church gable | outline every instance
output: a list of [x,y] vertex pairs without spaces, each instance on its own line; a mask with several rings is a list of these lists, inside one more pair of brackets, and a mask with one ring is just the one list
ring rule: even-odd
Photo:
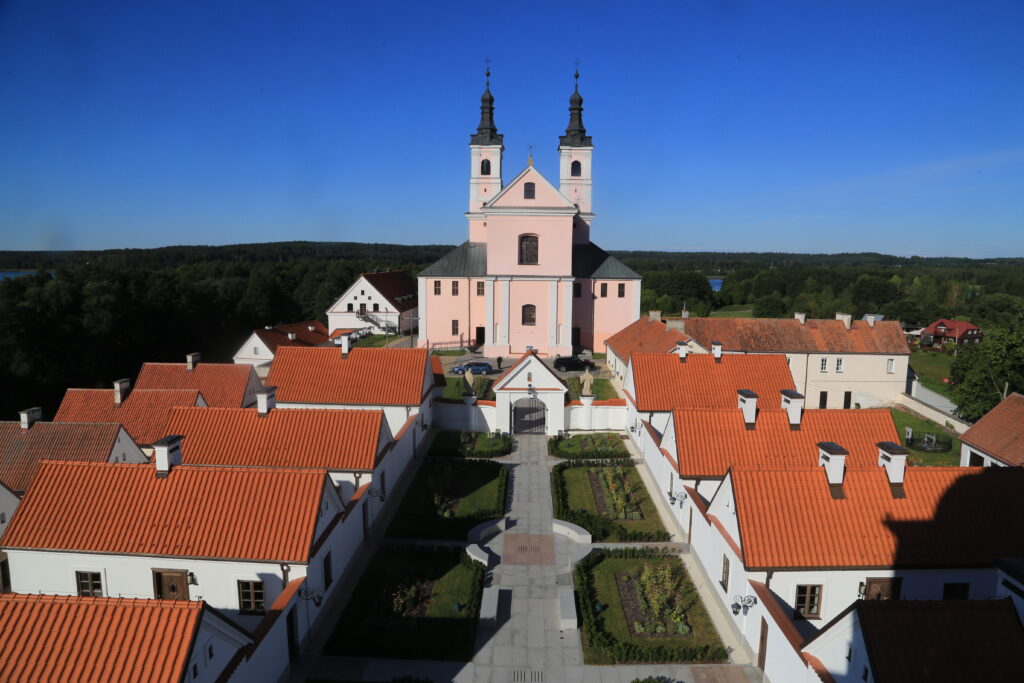
[[[517,208],[542,208],[575,209],[576,207],[530,164],[517,176],[497,195],[483,206],[483,210],[492,209]],[[532,198],[530,198],[530,187],[532,183]]]
[[530,351],[525,354],[497,380],[494,386],[494,391],[521,391],[532,389],[539,391],[567,391],[567,387],[561,379],[537,357],[536,352]]

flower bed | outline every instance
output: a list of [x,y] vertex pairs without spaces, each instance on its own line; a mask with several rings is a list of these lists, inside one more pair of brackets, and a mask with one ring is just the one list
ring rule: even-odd
[[548,442],[548,453],[553,456],[565,459],[576,459],[581,458],[592,459],[629,458],[629,453],[623,442],[622,437],[616,433],[590,433],[586,434],[576,434],[566,437],[553,437]]
[[640,521],[644,519],[637,482],[628,475],[627,468],[620,466],[606,466],[604,467],[588,467],[587,472],[598,513],[608,519]]

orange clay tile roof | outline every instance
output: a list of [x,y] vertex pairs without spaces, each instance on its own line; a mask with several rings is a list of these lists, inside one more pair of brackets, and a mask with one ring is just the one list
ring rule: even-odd
[[688,337],[677,329],[670,329],[663,321],[651,321],[647,315],[643,315],[636,321],[606,339],[605,343],[623,362],[627,362],[634,353],[648,352],[653,353],[665,353],[675,350],[677,341],[688,341]]
[[[281,325],[268,329],[264,328],[255,330],[254,333],[267,347],[274,354],[279,346],[317,346],[328,341],[329,335],[325,326],[317,320]],[[289,333],[295,334],[295,340],[289,338]]]
[[440,356],[434,355],[430,355],[430,361],[431,371],[434,377],[434,383],[435,387],[446,387],[446,382],[445,373]]
[[194,406],[203,395],[197,390],[132,390],[121,404],[114,403],[114,389],[68,389],[54,418],[55,422],[112,422],[121,424],[137,444],[151,444],[167,435],[164,429],[171,407]]
[[19,422],[0,422],[0,482],[16,493],[28,490],[41,460],[71,460],[103,462],[109,459],[121,426],[115,423],[66,423],[36,422],[27,430],[22,430]]
[[[959,337],[971,330],[979,330],[978,327],[967,321],[951,319],[938,319],[924,328],[923,332],[934,335],[953,337]],[[939,326],[946,327],[945,331],[941,333],[936,332]]]
[[[823,468],[767,468],[737,468],[732,471],[732,487],[735,497],[744,562],[748,568],[893,567],[992,566],[997,558],[1024,556],[1024,521],[1019,513],[1019,492],[1024,489],[1024,469],[1005,468],[913,467],[906,468],[903,498],[895,498],[883,467],[846,470],[843,485],[844,499],[832,499]],[[978,524],[980,520],[999,520],[994,524]]]
[[204,603],[199,601],[174,601],[8,594],[0,596],[0,620],[3,636],[0,640],[0,678],[4,681],[86,681],[125,682],[144,681],[175,683],[186,679],[193,638],[199,629],[204,612]]
[[1024,681],[1024,667],[1019,656],[1024,650],[1024,629],[1010,598],[999,600],[887,601],[858,601],[856,609],[874,682],[880,683],[927,681],[931,683],[960,683],[964,681]]
[[675,354],[638,353],[633,355],[631,362],[635,393],[635,403],[638,410],[665,411],[681,408],[731,409],[737,407],[737,390],[748,389],[767,399],[761,407],[764,411],[781,409],[780,390],[795,388],[785,356],[772,354],[724,355],[718,364],[711,354],[690,354],[683,363]]
[[428,349],[354,348],[344,359],[340,348],[305,348],[289,347],[280,349],[273,362],[265,384],[277,387],[277,401],[284,402],[359,405],[420,405],[429,367]]
[[383,423],[383,412],[379,410],[308,409],[304,410],[272,409],[266,416],[260,416],[256,409],[198,408],[175,408],[171,412],[166,429],[168,434],[184,436],[181,446],[183,464],[205,465],[317,468],[332,470],[373,470]]
[[[838,443],[849,451],[846,461],[847,467],[874,467],[878,461],[878,441],[898,442],[898,435],[890,411],[886,409],[842,410],[811,409],[803,411],[800,430],[791,430],[786,411],[758,411],[754,429],[747,430],[740,408],[729,410],[675,410],[673,416],[680,475],[691,477],[724,477],[729,468],[735,466],[815,466],[818,458],[817,443],[827,441]],[[768,397],[768,401],[774,401],[778,397]]]
[[200,391],[209,406],[216,407],[243,407],[247,387],[251,382],[260,385],[253,366],[246,364],[218,363],[204,363],[200,362],[189,372],[185,363],[144,363],[136,381],[135,390],[156,389],[195,389]]
[[1010,465],[1019,466],[1024,465],[1024,396],[1014,392],[985,415],[961,436],[961,440]]
[[781,353],[862,353],[908,355],[910,354],[900,322],[892,321],[877,322],[873,328],[866,321],[853,321],[849,331],[841,320],[808,320],[803,324],[795,319],[756,318],[752,319],[706,318],[690,318],[685,321],[685,332],[704,348],[710,350],[712,342],[720,340],[725,351]]
[[308,562],[326,474],[323,470],[266,468],[174,466],[166,478],[157,478],[153,464],[43,462],[2,539],[2,547],[103,553],[246,560],[273,562]]

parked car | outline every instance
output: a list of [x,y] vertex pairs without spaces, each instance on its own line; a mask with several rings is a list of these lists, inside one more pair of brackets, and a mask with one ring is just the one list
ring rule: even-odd
[[493,370],[492,366],[489,363],[480,361],[470,361],[452,368],[452,372],[457,375],[463,375],[466,371],[471,371],[475,374],[491,374]]
[[569,357],[556,357],[553,363],[555,369],[561,372],[572,371],[582,371],[588,369],[593,369],[597,366],[591,361],[571,356]]

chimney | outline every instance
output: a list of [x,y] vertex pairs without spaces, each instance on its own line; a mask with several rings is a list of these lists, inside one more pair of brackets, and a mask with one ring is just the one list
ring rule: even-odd
[[848,453],[843,447],[833,442],[821,442],[817,444],[819,451],[818,465],[824,467],[831,494],[834,499],[840,499],[845,498],[842,488],[845,470],[845,459]]
[[273,329],[273,326],[269,325],[265,325],[265,330],[269,330]]
[[287,335],[289,340],[294,340],[297,338],[297,334],[294,332],[289,332]]
[[878,465],[884,467],[890,486],[893,498],[905,498],[903,487],[907,459],[909,454],[908,450],[899,444],[891,442],[878,442],[877,446],[879,450],[879,456]]
[[837,312],[835,315],[836,319],[842,321],[846,329],[849,330],[851,329],[852,321],[852,314],[844,313]]
[[865,317],[869,327],[874,328],[876,321],[876,314],[867,314]]
[[276,407],[276,386],[267,386],[256,393],[257,405],[257,411],[260,416],[265,416]]
[[198,365],[200,361],[200,352],[194,352],[186,355],[186,370],[190,372],[195,369],[196,365]]
[[670,317],[663,320],[667,329],[674,329],[685,333],[686,317]]
[[738,396],[738,406],[742,413],[746,429],[751,430],[755,428],[757,412],[758,395],[751,390],[745,389],[737,390]]
[[349,334],[345,334],[340,337],[341,341],[342,353],[343,358],[349,354],[350,350],[351,339]]
[[307,329],[310,332],[314,332],[316,328],[315,327],[314,325],[309,325],[308,324]]
[[804,396],[798,392],[786,389],[788,390],[781,390],[781,408],[787,412],[790,430],[795,431],[800,429],[805,400]]
[[21,429],[26,430],[30,429],[33,424],[41,419],[42,415],[42,411],[41,407],[34,407],[23,410],[19,412]]
[[661,310],[651,310],[648,314],[649,321],[656,322],[661,322]]
[[806,323],[806,312],[794,312],[794,318],[802,325]]
[[153,444],[154,450],[153,460],[155,464],[156,474],[157,478],[163,478],[167,477],[171,468],[181,464],[181,443],[184,436],[176,435],[169,435],[158,441]]
[[722,343],[719,341],[712,341],[712,353],[714,357],[716,363],[720,363],[722,358]]
[[114,403],[120,405],[127,397],[130,389],[131,383],[130,379],[125,378],[114,381],[113,385],[114,391]]
[[676,341],[676,352],[678,356],[680,362],[685,362],[687,357],[688,351],[687,343],[684,341]]
[[681,311],[681,318],[685,319],[689,318],[689,316],[690,312],[685,309]]

